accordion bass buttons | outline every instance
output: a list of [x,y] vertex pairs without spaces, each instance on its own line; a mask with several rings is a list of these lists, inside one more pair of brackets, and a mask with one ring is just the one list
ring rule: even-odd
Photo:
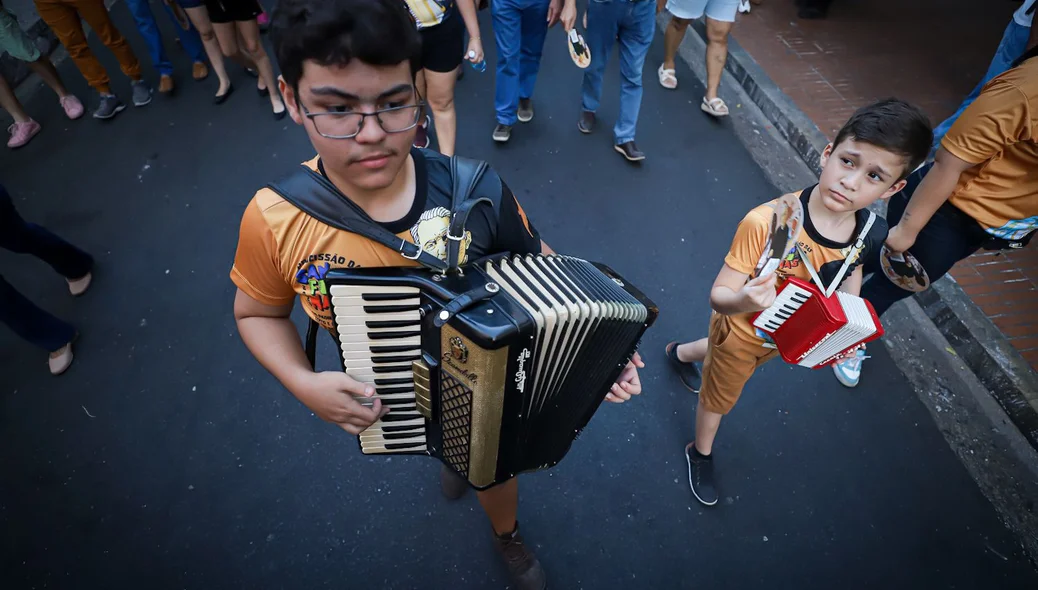
[[415,394],[415,400],[417,411],[428,420],[433,421],[432,403],[430,388],[430,371],[429,367],[424,360],[414,360],[412,366]]

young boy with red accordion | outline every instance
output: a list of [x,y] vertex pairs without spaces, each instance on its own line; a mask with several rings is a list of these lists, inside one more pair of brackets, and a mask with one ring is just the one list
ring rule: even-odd
[[[875,202],[892,196],[904,187],[908,175],[925,160],[932,140],[931,124],[919,109],[902,101],[890,98],[859,109],[837,134],[834,142],[826,146],[821,157],[822,172],[818,184],[753,208],[740,222],[724,265],[712,286],[710,301],[712,310],[708,337],[691,342],[667,344],[666,353],[687,388],[699,394],[694,441],[686,446],[690,485],[696,498],[706,506],[717,503],[712,446],[722,417],[732,409],[755,369],[780,353],[767,334],[753,325],[757,313],[770,308],[785,285],[794,277],[816,286],[823,294],[828,287],[858,296],[862,282],[862,263],[870,256],[877,256],[887,234],[887,224],[865,209]],[[757,275],[762,256],[771,244],[773,215],[781,202],[788,203],[802,205],[802,227],[797,237],[778,253],[778,265],[772,273],[769,268]]]

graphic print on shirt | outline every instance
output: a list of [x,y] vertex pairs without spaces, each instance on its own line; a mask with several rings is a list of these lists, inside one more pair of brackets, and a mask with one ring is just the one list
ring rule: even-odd
[[454,0],[405,0],[406,7],[414,20],[419,30],[431,27],[442,23],[451,7]]
[[[413,242],[425,252],[442,260],[447,260],[447,236],[450,219],[450,211],[444,207],[436,207],[422,213],[419,219],[409,231]],[[466,231],[459,250],[459,261],[464,262],[468,248],[472,241],[472,235],[470,231]]]

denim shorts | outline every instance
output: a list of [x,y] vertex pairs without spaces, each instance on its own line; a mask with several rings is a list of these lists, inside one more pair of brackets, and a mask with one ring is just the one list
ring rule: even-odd
[[738,8],[739,0],[668,0],[666,6],[667,11],[677,18],[692,20],[702,17],[705,13],[710,19],[721,22],[734,22]]
[[21,28],[14,14],[5,9],[0,9],[0,54],[6,52],[16,59],[28,62],[34,62],[42,56],[39,49]]

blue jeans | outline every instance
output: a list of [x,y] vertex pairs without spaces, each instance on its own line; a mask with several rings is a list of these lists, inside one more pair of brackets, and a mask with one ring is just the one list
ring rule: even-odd
[[589,0],[587,14],[588,22],[585,38],[591,53],[591,63],[584,73],[582,88],[582,110],[595,113],[600,103],[603,74],[614,43],[619,42],[621,84],[620,111],[613,131],[617,145],[634,140],[643,90],[643,67],[655,30],[656,3],[649,0]]
[[[80,278],[89,273],[94,262],[91,256],[40,226],[24,221],[15,209],[10,197],[2,185],[0,185],[0,247],[16,253],[25,253],[33,255],[47,263],[59,274],[70,279]],[[19,292],[0,275],[0,323],[6,324],[19,336],[49,352],[56,351],[73,339],[75,328],[40,308]],[[18,277],[25,283],[39,283],[38,276]]]
[[[158,25],[149,4],[148,0],[125,0],[134,18],[138,29],[148,46],[153,65],[160,74],[171,75],[173,71],[173,67],[165,52]],[[195,63],[206,63],[206,54],[199,34],[191,22],[186,31],[181,28],[169,6],[159,0],[178,33],[182,46]]]
[[497,123],[504,125],[516,125],[519,100],[532,97],[540,64],[543,47],[547,31],[547,12],[551,0],[494,0],[490,3],[497,53],[495,104]]
[[979,95],[985,85],[992,79],[1008,70],[1013,62],[1024,52],[1030,32],[1030,28],[1021,26],[1011,19],[986,73],[980,82],[965,99],[956,112],[937,127],[934,132],[933,151],[938,148],[941,140],[957,119]]

